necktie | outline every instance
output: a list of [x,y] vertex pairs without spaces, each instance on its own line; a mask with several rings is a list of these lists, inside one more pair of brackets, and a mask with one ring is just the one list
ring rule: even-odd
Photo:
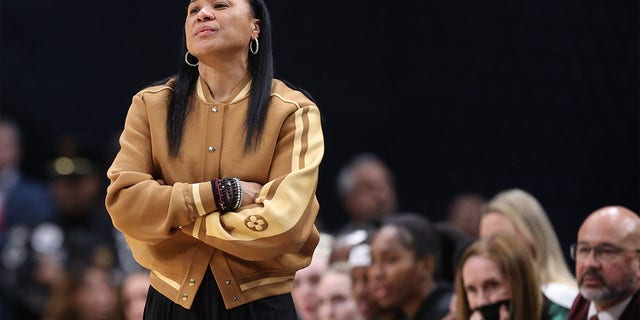
[[595,315],[593,315],[593,316],[588,319],[590,320],[599,320],[599,318],[597,314]]

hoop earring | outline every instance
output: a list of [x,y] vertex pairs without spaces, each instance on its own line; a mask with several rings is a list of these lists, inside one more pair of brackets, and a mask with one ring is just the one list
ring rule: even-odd
[[192,67],[197,67],[199,65],[199,61],[198,61],[195,63],[193,63],[189,62],[188,58],[189,54],[188,50],[185,54],[185,55],[184,59],[186,64]]
[[[258,53],[259,49],[259,42],[257,38],[252,38],[249,45],[249,50],[251,53],[251,54],[255,55]],[[253,45],[253,44],[255,43],[255,49]]]

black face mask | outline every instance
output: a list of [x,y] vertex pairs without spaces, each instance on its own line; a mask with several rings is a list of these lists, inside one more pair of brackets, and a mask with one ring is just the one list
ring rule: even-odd
[[507,299],[505,300],[497,301],[497,302],[481,306],[473,310],[474,311],[479,311],[482,315],[485,320],[499,320],[499,312],[500,306],[505,305],[507,309],[509,308],[510,300],[511,299]]

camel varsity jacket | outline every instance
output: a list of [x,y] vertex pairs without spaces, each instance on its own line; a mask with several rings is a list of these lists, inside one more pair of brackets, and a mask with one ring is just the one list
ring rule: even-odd
[[[263,133],[257,149],[244,152],[244,117],[248,107],[248,95],[251,84],[249,78],[234,90],[226,102],[215,101],[203,79],[198,79],[193,107],[186,120],[179,156],[169,156],[166,129],[167,106],[173,89],[168,85],[155,86],[140,91],[133,98],[119,142],[121,148],[107,172],[110,181],[105,202],[115,227],[124,234],[136,260],[150,271],[151,285],[168,298],[186,308],[190,307],[207,268],[212,270],[227,309],[235,307],[261,298],[290,292],[295,272],[308,265],[320,237],[314,223],[319,207],[315,194],[319,168],[324,148],[319,109],[300,92],[287,87],[283,82],[274,79],[269,108]],[[258,182],[263,186],[254,203],[222,215],[218,211],[213,196],[210,179],[236,177],[244,181]]]

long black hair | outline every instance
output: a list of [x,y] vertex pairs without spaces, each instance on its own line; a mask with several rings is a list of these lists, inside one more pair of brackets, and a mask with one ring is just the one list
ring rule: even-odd
[[[272,33],[269,12],[263,0],[248,0],[255,18],[260,20],[259,51],[254,56],[247,51],[249,72],[252,78],[252,83],[249,95],[249,107],[245,119],[245,151],[257,146],[264,125],[269,103],[273,76]],[[177,156],[181,145],[185,121],[193,105],[193,92],[199,76],[198,68],[187,65],[183,61],[186,50],[186,36],[183,31],[181,47],[181,62],[173,84],[174,91],[168,106],[167,123],[167,132],[169,148],[171,156]]]

